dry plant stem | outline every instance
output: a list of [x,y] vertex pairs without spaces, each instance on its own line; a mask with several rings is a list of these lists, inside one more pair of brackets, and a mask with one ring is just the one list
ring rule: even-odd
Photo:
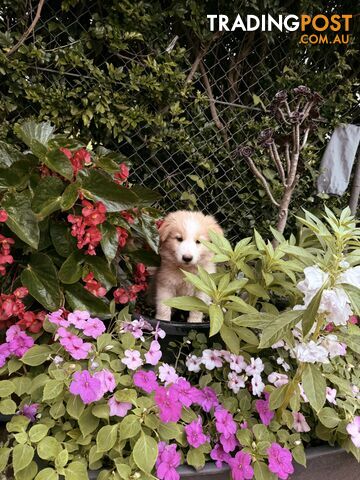
[[34,30],[40,18],[41,13],[45,0],[40,0],[38,4],[37,10],[34,18],[31,24],[28,28],[23,34],[19,40],[6,54],[7,58],[8,57],[18,50],[19,47],[25,42],[28,37]]
[[221,121],[218,115],[213,94],[209,80],[206,72],[205,67],[201,60],[199,66],[202,74],[206,90],[209,98],[210,104],[210,109],[213,120],[216,126],[219,130],[223,138],[226,148],[229,149],[229,142],[225,126]]
[[275,142],[270,145],[270,154],[272,159],[275,164],[279,174],[282,182],[285,187],[286,185],[286,181],[284,169],[278,152]]
[[273,204],[278,207],[281,205],[274,199],[274,198],[271,191],[267,181],[266,179],[257,168],[252,160],[249,157],[245,159],[249,167],[253,173],[262,183],[268,196]]

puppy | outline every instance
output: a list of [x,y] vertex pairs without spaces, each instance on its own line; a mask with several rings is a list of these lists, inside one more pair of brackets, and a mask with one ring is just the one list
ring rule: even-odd
[[[213,254],[202,244],[200,240],[209,240],[209,230],[222,234],[222,230],[213,217],[200,212],[184,211],[177,211],[167,215],[159,229],[160,239],[160,246],[159,251],[161,259],[161,265],[155,275],[156,301],[156,318],[160,320],[171,321],[171,308],[163,304],[165,300],[178,296],[196,296],[204,301],[209,302],[208,296],[198,291],[189,283],[185,281],[183,270],[196,274],[198,265],[202,267],[209,273],[214,273],[217,269],[211,261]],[[189,313],[188,322],[201,322],[203,316],[202,312],[193,311]]]

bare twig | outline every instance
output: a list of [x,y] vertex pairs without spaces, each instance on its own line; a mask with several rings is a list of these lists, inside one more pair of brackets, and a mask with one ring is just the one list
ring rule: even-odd
[[200,61],[199,65],[203,78],[206,90],[209,98],[210,104],[210,109],[212,117],[216,126],[219,130],[224,140],[225,145],[228,150],[229,148],[229,142],[228,137],[225,126],[221,121],[218,115],[212,90],[204,65],[202,61]]
[[185,83],[187,84],[192,82],[194,76],[198,69],[200,63],[207,52],[208,48],[202,48],[197,54],[195,59],[193,63],[190,71],[186,79]]
[[23,34],[19,40],[6,54],[7,58],[8,57],[17,51],[20,46],[25,42],[28,37],[34,30],[40,18],[41,13],[45,0],[40,0],[38,4],[37,10],[34,18],[31,24],[28,28]]
[[289,175],[291,167],[290,151],[290,147],[289,143],[285,143],[285,150],[284,150],[287,167],[287,175]]
[[301,150],[305,147],[307,143],[308,137],[310,130],[311,129],[307,128],[304,133],[303,139],[301,144],[300,149]]
[[280,205],[275,199],[271,191],[268,183],[266,179],[261,173],[256,166],[250,157],[246,157],[245,159],[249,167],[255,176],[260,180],[263,185],[268,196],[271,201],[275,206],[279,207]]
[[278,172],[280,176],[282,182],[284,186],[286,185],[286,181],[284,169],[278,152],[275,142],[270,145],[270,154],[272,159],[276,166]]

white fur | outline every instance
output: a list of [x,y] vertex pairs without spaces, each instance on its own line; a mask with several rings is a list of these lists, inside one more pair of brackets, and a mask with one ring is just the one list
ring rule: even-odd
[[[213,254],[199,241],[208,239],[208,230],[214,230],[221,233],[221,229],[213,217],[204,215],[200,212],[177,211],[170,214],[166,217],[163,224],[160,228],[160,246],[161,266],[156,273],[155,277],[156,295],[156,319],[171,321],[171,308],[165,305],[164,301],[176,296],[195,295],[207,303],[209,299],[204,293],[196,291],[194,287],[186,281],[182,269],[196,274],[199,264],[210,273],[217,271],[211,259]],[[202,322],[203,313],[194,311],[189,314],[188,322]],[[188,258],[192,257],[190,261],[185,261],[183,257]]]

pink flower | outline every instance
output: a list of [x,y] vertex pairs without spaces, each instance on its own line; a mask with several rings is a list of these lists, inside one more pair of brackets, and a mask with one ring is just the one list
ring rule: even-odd
[[63,313],[64,313],[62,309],[60,309],[56,311],[49,314],[48,315],[47,319],[48,317],[49,322],[62,327],[67,327],[69,324],[69,322],[63,318]]
[[251,358],[250,363],[246,368],[245,370],[248,376],[256,376],[261,374],[261,373],[264,369],[264,365],[261,359],[259,358],[253,359],[255,358]]
[[158,479],[163,480],[179,480],[180,476],[176,469],[180,464],[181,460],[181,456],[179,452],[177,452],[176,445],[166,445],[165,442],[160,442],[158,446],[158,457],[156,463],[156,474]]
[[282,447],[276,443],[272,443],[267,451],[269,460],[269,470],[276,475],[282,480],[287,480],[290,475],[294,472],[294,468],[292,464],[292,457],[291,452],[287,449]]
[[3,209],[1,209],[0,212],[0,222],[6,222],[8,218],[8,216],[7,212]]
[[210,412],[211,408],[217,407],[219,404],[216,392],[210,387],[204,387],[203,389],[199,390],[195,390],[193,394],[193,403],[195,403],[201,406],[205,412]]
[[68,314],[68,322],[74,325],[77,329],[82,329],[85,323],[90,317],[90,313],[86,311],[76,310],[73,312]]
[[167,389],[164,387],[157,387],[154,398],[156,403],[159,408],[159,416],[160,420],[166,423],[171,422],[178,422],[181,416],[182,406],[178,400],[176,395],[172,391]]
[[296,431],[300,433],[305,432],[309,432],[310,428],[303,414],[299,412],[294,412],[292,413],[294,421],[293,427]]
[[260,396],[264,390],[265,386],[265,385],[262,381],[261,376],[256,374],[255,376],[254,374],[251,380],[252,394],[255,395]]
[[178,399],[182,405],[186,407],[190,407],[193,403],[194,395],[196,395],[196,389],[192,387],[190,383],[183,378],[179,378],[175,384],[171,385],[170,390],[174,390],[176,392]]
[[265,392],[265,400],[257,400],[255,403],[256,409],[259,414],[262,423],[267,426],[269,425],[275,414],[274,411],[270,410],[269,403],[269,394]]
[[201,370],[201,365],[202,361],[201,357],[198,357],[194,355],[191,355],[187,357],[186,364],[187,368],[191,373],[191,371],[197,373]]
[[197,420],[192,421],[190,424],[186,425],[184,429],[185,429],[187,440],[190,446],[197,448],[204,444],[208,441],[208,437],[204,434],[202,426],[202,420],[200,415]]
[[272,372],[268,377],[268,381],[273,384],[276,388],[278,388],[284,385],[288,384],[288,376],[285,374],[278,373],[276,372]]
[[335,388],[333,389],[329,387],[326,387],[326,398],[328,402],[333,404],[335,405],[337,404],[336,399],[337,391]]
[[116,382],[113,373],[108,370],[104,369],[104,370],[94,373],[93,377],[99,380],[101,384],[101,390],[102,394],[101,396],[108,392],[113,392],[116,387]]
[[157,365],[162,356],[162,353],[160,349],[161,348],[159,343],[157,340],[153,340],[151,343],[149,350],[145,355],[146,363],[153,365]]
[[63,337],[60,339],[60,343],[65,349],[75,360],[79,360],[86,359],[89,353],[92,348],[92,344],[90,343],[83,342],[83,340],[75,335],[71,335],[70,337]]
[[174,368],[174,367],[171,366],[165,363],[163,363],[159,368],[159,379],[167,385],[174,383],[176,383],[178,379],[178,376]]
[[19,410],[19,414],[21,414],[25,416],[30,419],[30,421],[34,422],[35,420],[35,416],[37,412],[39,404],[37,403],[33,403],[35,404],[24,404],[22,408]]
[[5,365],[8,358],[11,354],[8,343],[3,343],[5,344],[0,345],[0,368],[1,368]]
[[254,472],[251,466],[251,458],[250,454],[239,451],[234,458],[229,461],[230,466],[233,480],[250,480],[253,478]]
[[97,318],[89,318],[83,325],[83,331],[84,335],[91,337],[95,339],[99,337],[101,334],[105,332],[106,328],[103,322]]
[[360,448],[360,416],[355,416],[353,421],[347,425],[346,429],[351,438],[352,441],[355,446],[355,447]]
[[9,327],[6,333],[6,338],[8,345],[9,352],[19,358],[23,356],[35,343],[33,338],[29,336],[24,332],[22,331],[18,325],[14,325]]
[[227,384],[229,389],[231,390],[236,394],[238,393],[240,389],[245,387],[245,381],[246,377],[243,375],[239,375],[234,371],[228,373],[228,382]]
[[121,361],[123,363],[131,370],[135,370],[141,366],[143,365],[143,361],[140,357],[140,352],[136,350],[132,350],[128,349],[129,350],[125,350],[124,355],[125,353],[125,358],[122,358]]
[[69,388],[70,393],[74,395],[79,395],[84,404],[89,404],[100,399],[102,395],[101,394],[101,383],[99,379],[92,377],[88,371],[84,370],[85,371],[78,371],[74,373],[72,381]]
[[238,442],[235,436],[236,435],[230,435],[228,436],[224,434],[221,434],[219,439],[222,446],[225,452],[227,453],[231,452],[238,446]]
[[118,402],[114,396],[108,400],[108,404],[110,412],[110,416],[126,417],[124,416],[126,416],[129,409],[131,409],[132,405],[131,403],[123,402]]
[[231,354],[230,359],[230,369],[237,373],[241,373],[242,371],[246,369],[247,365],[242,355],[239,355]]
[[156,374],[152,371],[148,371],[140,370],[134,374],[133,380],[135,385],[143,390],[147,393],[152,393],[158,386]]
[[225,438],[229,438],[230,436],[236,434],[237,426],[231,414],[227,410],[222,407],[218,407],[214,413],[215,419],[215,424],[217,432],[225,435]]
[[225,452],[221,444],[216,444],[210,453],[210,455],[211,459],[216,461],[216,466],[217,468],[221,468],[223,462],[228,463],[230,462],[231,458],[229,454]]

